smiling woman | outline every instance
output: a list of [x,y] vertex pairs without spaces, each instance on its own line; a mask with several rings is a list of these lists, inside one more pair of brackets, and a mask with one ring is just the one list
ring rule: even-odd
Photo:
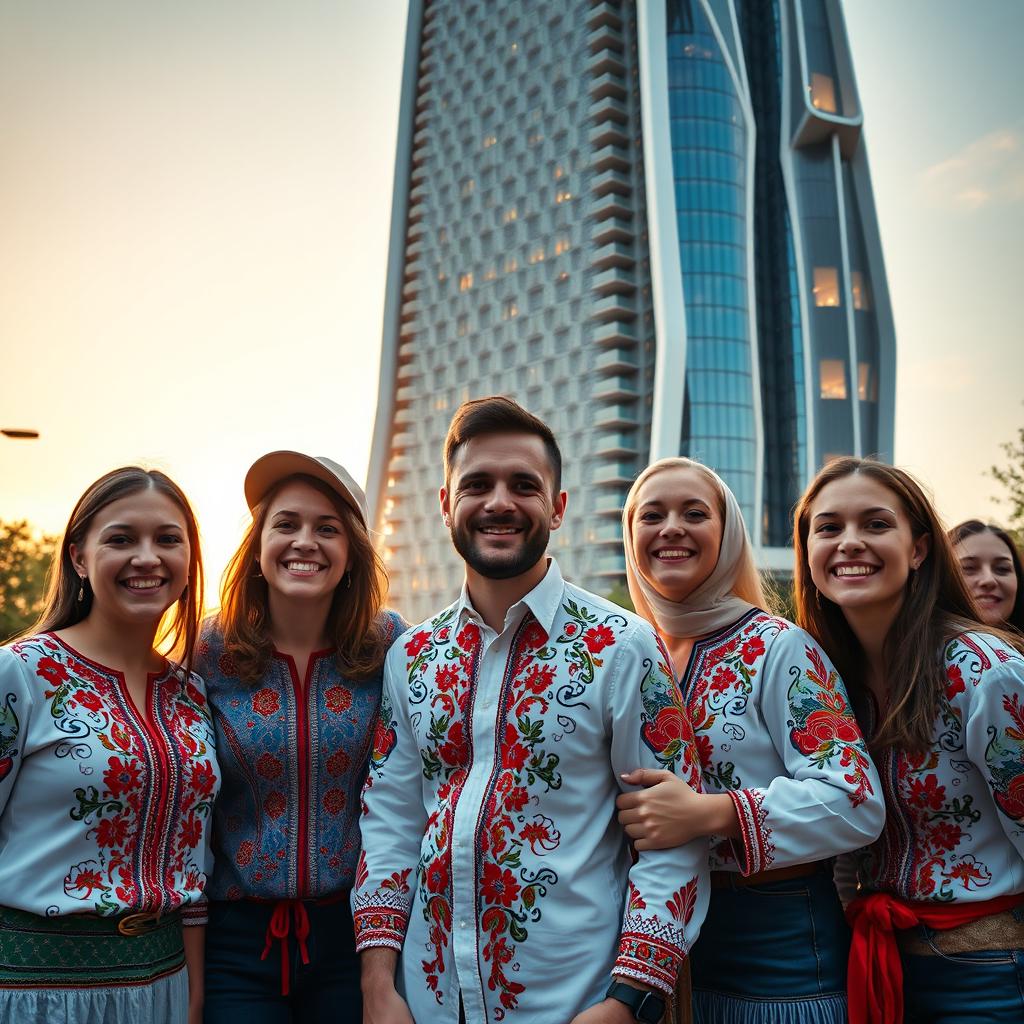
[[198,630],[203,591],[196,520],[182,491],[162,473],[127,466],[95,481],[75,506],[54,563],[45,610],[33,632],[0,651],[0,829],[6,837],[0,853],[0,1022],[143,1020],[164,1024],[198,1023],[202,1010],[202,946],[206,873],[211,867],[207,825],[219,778],[202,680],[161,656],[154,646],[164,615],[174,606],[168,638],[187,662]]
[[1020,1021],[1024,1015],[1020,976],[1024,953],[1024,723],[1024,662],[1016,649],[1021,637],[982,623],[935,510],[916,481],[900,469],[869,460],[842,458],[829,463],[811,484],[796,508],[794,545],[796,550],[795,595],[799,620],[842,668],[881,774],[888,824],[876,842],[853,856],[851,866],[860,886],[846,913],[853,926],[849,982],[851,1024],[909,1022]]
[[364,494],[344,468],[327,458],[280,450],[259,458],[246,475],[245,493],[253,519],[224,576],[221,611],[205,625],[196,662],[208,682],[225,778],[224,795],[215,808],[216,871],[211,884],[211,920],[207,950],[206,1020],[220,1024],[250,1023],[256,1011],[272,1007],[277,1019],[336,1020],[339,1006],[359,1018],[359,980],[348,900],[359,852],[359,798],[379,702],[384,654],[404,627],[398,616],[384,609],[388,581],[368,535]]

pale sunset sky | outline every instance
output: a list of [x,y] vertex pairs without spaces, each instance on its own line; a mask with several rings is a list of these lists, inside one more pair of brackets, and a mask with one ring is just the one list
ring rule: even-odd
[[[0,519],[26,519],[56,534],[85,485],[110,468],[135,461],[165,469],[187,490],[200,517],[212,590],[247,517],[240,484],[250,462],[269,449],[290,448],[332,456],[364,480],[374,415],[406,4],[400,0],[179,0],[175,4],[116,0],[0,0],[0,426],[38,428],[39,441],[0,440]],[[865,117],[865,130],[896,324],[898,353],[896,459],[930,486],[946,519],[1001,516],[1000,487],[983,474],[1024,421],[1024,348],[1016,303],[1024,261],[1024,66],[1017,47],[1024,34],[1024,3],[1011,0],[846,0],[845,14]]]

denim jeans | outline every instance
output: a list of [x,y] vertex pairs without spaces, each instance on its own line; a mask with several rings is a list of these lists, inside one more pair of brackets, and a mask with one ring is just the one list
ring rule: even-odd
[[752,886],[736,885],[713,889],[708,914],[691,956],[695,1019],[702,1024],[730,1022],[805,1022],[809,1024],[830,1024],[846,1020],[846,971],[850,934],[833,884],[830,867],[825,866],[810,876]]
[[310,964],[303,964],[295,935],[287,937],[290,981],[290,994],[282,996],[281,946],[275,940],[265,961],[261,959],[273,904],[250,901],[218,901],[210,904],[210,918],[206,936],[204,1024],[362,1024],[362,1009],[358,958],[355,952],[352,921],[347,898],[327,905],[305,904],[311,925],[307,943]]
[[[905,1024],[1021,1024],[1024,1020],[1024,950],[1016,949],[943,954],[936,950],[935,955],[903,955]],[[921,932],[926,941],[935,932],[922,926]]]

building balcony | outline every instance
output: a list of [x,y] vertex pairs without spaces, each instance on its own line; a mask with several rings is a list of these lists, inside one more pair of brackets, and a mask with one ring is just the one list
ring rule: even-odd
[[[411,359],[399,364],[396,374],[396,387],[411,383],[419,378],[421,374]],[[394,421],[396,425],[411,422],[411,409],[400,409],[395,414]],[[408,346],[411,358],[413,346]]]
[[594,194],[601,196],[612,193],[628,197],[632,192],[632,183],[628,175],[614,169],[609,169],[598,174],[591,182],[591,188]]
[[396,404],[404,404],[413,400],[416,396],[417,388],[410,385],[404,385],[397,388],[395,394],[395,400]]
[[638,423],[637,415],[634,403],[614,403],[595,408],[592,424],[596,427],[612,427],[625,428],[636,427]]
[[589,135],[589,144],[596,149],[609,145],[626,148],[629,142],[629,138],[624,127],[616,122],[609,120],[593,128]]
[[395,433],[392,438],[392,453],[404,453],[417,444],[416,437],[412,431],[402,430]]
[[636,474],[633,461],[622,461],[599,463],[591,472],[591,483],[598,486],[616,485],[620,487],[630,485],[634,479]]
[[605,519],[587,532],[587,543],[604,546],[614,545],[617,549],[621,549],[622,543],[622,531],[620,523],[610,519]]
[[421,238],[424,232],[424,229],[421,223],[418,221],[410,224],[407,230],[407,244]]
[[434,82],[434,69],[429,65],[425,68],[421,67],[420,73],[418,79],[418,85],[421,90],[429,88]]
[[593,254],[591,262],[592,266],[599,269],[605,269],[613,266],[627,268],[634,266],[635,261],[633,256],[631,247],[620,242],[613,241],[602,246]]
[[594,170],[599,172],[611,169],[623,171],[628,171],[632,163],[627,149],[612,145],[608,145],[598,150],[594,155],[592,163]]
[[427,145],[429,141],[429,129],[423,128],[414,133],[413,138],[413,144],[415,149],[418,149]]
[[637,317],[637,307],[635,299],[630,296],[619,294],[612,294],[600,298],[593,304],[592,311],[593,318],[599,320],[631,320]]
[[636,291],[636,286],[633,271],[617,267],[612,267],[594,276],[592,287],[594,292],[604,295],[613,294],[630,294]]
[[412,186],[409,192],[409,199],[411,203],[419,202],[425,198],[428,191],[425,180],[421,177],[419,181]]
[[591,233],[591,240],[600,246],[614,241],[631,243],[634,239],[633,228],[631,222],[631,210],[628,217],[615,217],[603,220],[594,227]]
[[594,441],[593,455],[600,457],[606,456],[636,456],[639,452],[635,430],[628,431],[615,431],[601,434]]
[[613,514],[620,517],[624,506],[627,493],[625,489],[599,491],[595,496],[594,512],[602,515]]
[[621,550],[617,551],[606,550],[599,553],[595,559],[591,570],[593,575],[603,577],[625,577],[625,557]]
[[624,38],[622,32],[611,24],[605,23],[590,32],[587,37],[587,44],[592,54],[607,49],[622,53],[624,49]]
[[635,373],[639,366],[639,360],[634,348],[612,347],[599,353],[595,359],[594,368],[595,372],[600,375],[615,373],[620,374]]
[[621,321],[613,321],[594,325],[592,339],[595,345],[626,347],[636,342],[636,331],[635,324]]
[[620,30],[622,25],[620,3],[604,0],[592,7],[586,18],[587,27],[591,29],[606,25],[610,25]]
[[625,125],[628,120],[628,112],[624,103],[613,96],[606,96],[592,102],[589,109],[589,115],[594,123],[601,123],[610,120]]
[[421,283],[416,276],[407,279],[402,289],[402,294],[405,299],[411,298],[418,294],[421,288]]
[[422,311],[422,305],[418,299],[411,299],[402,303],[401,316],[403,320],[408,321],[414,320]]
[[610,192],[596,200],[591,210],[593,217],[598,220],[602,220],[613,217],[622,218],[630,218],[633,213],[633,202],[631,198],[622,196],[617,193]]
[[617,74],[621,77],[625,77],[625,66],[621,51],[606,48],[593,53],[587,65],[588,70],[595,76],[607,73]]
[[[407,427],[413,423],[418,422],[419,417],[410,406],[404,406],[395,410],[392,420],[395,430]],[[402,386],[410,383],[420,375],[407,367],[404,375],[400,372],[396,377],[396,386]]]
[[404,455],[395,455],[390,458],[388,464],[388,475],[396,477],[401,476],[408,472],[413,468],[411,459]]
[[627,90],[625,80],[617,74],[610,72],[606,72],[593,80],[590,84],[589,90],[592,98],[596,100],[606,97],[612,97],[625,101]]
[[409,280],[420,277],[424,269],[424,264],[420,258],[409,260],[407,258],[404,269],[404,279]]
[[423,218],[425,210],[425,204],[418,202],[411,202],[407,211],[407,222],[410,226],[421,222]]
[[421,232],[417,232],[416,238],[412,239],[407,239],[407,243],[405,251],[407,260],[411,260],[422,254],[423,250],[423,243],[421,237]]
[[616,374],[603,379],[596,383],[591,397],[596,401],[624,401],[637,398],[639,394],[636,384],[631,377],[623,374]]

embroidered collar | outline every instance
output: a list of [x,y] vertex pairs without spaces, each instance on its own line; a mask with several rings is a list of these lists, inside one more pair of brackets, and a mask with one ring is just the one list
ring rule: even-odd
[[[545,631],[545,639],[550,636],[554,621],[561,605],[565,584],[556,560],[549,556],[547,573],[537,586],[510,608],[506,614],[503,632],[518,626],[528,611],[532,613],[535,619]],[[456,606],[456,620],[461,628],[467,619],[482,625],[483,620],[472,604],[465,582]]]

